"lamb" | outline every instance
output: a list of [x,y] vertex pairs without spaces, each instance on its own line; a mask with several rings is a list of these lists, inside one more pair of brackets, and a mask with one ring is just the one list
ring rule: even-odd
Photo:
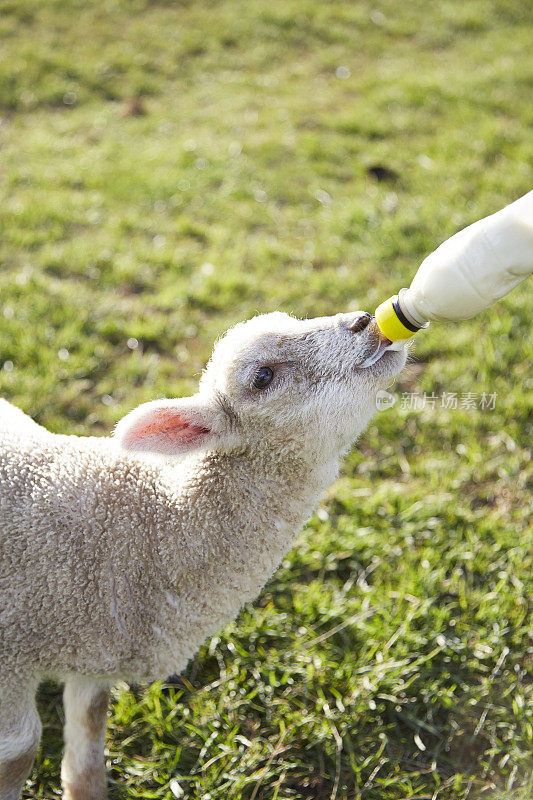
[[337,472],[340,457],[356,439],[375,411],[376,392],[391,381],[405,365],[405,349],[386,349],[371,315],[361,312],[301,321],[280,312],[259,316],[233,327],[217,344],[194,397],[145,403],[119,422],[112,437],[79,437],[51,434],[9,403],[0,400],[0,800],[16,800],[31,769],[42,731],[34,700],[37,684],[47,678],[64,682],[65,748],[62,766],[63,797],[67,800],[103,800],[106,796],[104,744],[109,686],[120,679],[134,682],[149,681],[182,671],[201,643],[237,615],[242,604],[253,599],[274,571]]

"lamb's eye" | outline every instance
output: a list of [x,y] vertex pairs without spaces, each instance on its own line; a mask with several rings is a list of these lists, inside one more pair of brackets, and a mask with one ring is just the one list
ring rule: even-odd
[[252,383],[253,388],[257,390],[261,390],[267,387],[271,382],[274,376],[274,371],[271,367],[263,366],[258,369],[253,378]]

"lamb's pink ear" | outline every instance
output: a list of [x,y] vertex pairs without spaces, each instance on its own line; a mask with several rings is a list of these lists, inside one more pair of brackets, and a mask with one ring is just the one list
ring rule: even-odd
[[223,443],[226,438],[225,413],[216,409],[211,409],[196,396],[177,400],[163,400],[146,403],[133,410],[116,425],[114,437],[122,448],[129,451],[148,452],[169,455],[188,453],[201,448],[208,449]]

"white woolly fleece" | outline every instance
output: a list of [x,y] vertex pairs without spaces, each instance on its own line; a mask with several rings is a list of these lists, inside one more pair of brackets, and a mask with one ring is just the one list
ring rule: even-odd
[[[388,352],[369,370],[359,366],[376,347],[378,333],[373,323],[356,334],[349,327],[356,314],[303,321],[278,313],[257,317],[232,329],[217,345],[195,397],[144,404],[120,422],[112,439],[53,435],[5,401],[0,401],[0,704],[5,697],[24,714],[38,682],[46,677],[68,680],[77,674],[94,680],[96,689],[117,680],[146,681],[181,671],[203,641],[236,616],[242,604],[253,599],[274,571],[337,471],[340,456],[351,445],[375,411],[375,392],[390,381],[405,364],[405,352]],[[254,388],[255,375],[262,366],[272,371],[271,383],[263,389]],[[0,712],[0,737],[16,740],[16,732]],[[71,777],[85,757],[78,754],[76,762],[64,766],[64,774]],[[146,457],[146,453],[164,454],[166,463]],[[2,794],[2,766],[0,762],[0,798]]]

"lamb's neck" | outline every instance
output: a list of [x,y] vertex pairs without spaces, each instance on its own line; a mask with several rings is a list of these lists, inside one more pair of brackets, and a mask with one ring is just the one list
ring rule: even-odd
[[183,491],[204,514],[216,509],[217,515],[223,515],[231,526],[250,522],[254,512],[263,525],[271,518],[289,520],[310,514],[319,497],[336,475],[337,463],[311,463],[296,455],[288,454],[281,458],[276,453],[254,454],[244,450],[227,453],[212,452],[204,454],[192,463]]
[[[197,457],[187,465],[179,491],[179,508],[182,529],[188,532],[187,538],[190,544],[189,557],[203,573],[212,573],[213,580],[224,580],[240,563],[245,571],[255,572],[260,585],[272,573],[291,544],[293,539],[312,512],[324,491],[336,475],[337,463],[311,464],[298,457],[288,456],[282,459],[271,454],[252,455],[244,450],[227,454],[213,452]],[[189,569],[195,565],[189,561]]]

